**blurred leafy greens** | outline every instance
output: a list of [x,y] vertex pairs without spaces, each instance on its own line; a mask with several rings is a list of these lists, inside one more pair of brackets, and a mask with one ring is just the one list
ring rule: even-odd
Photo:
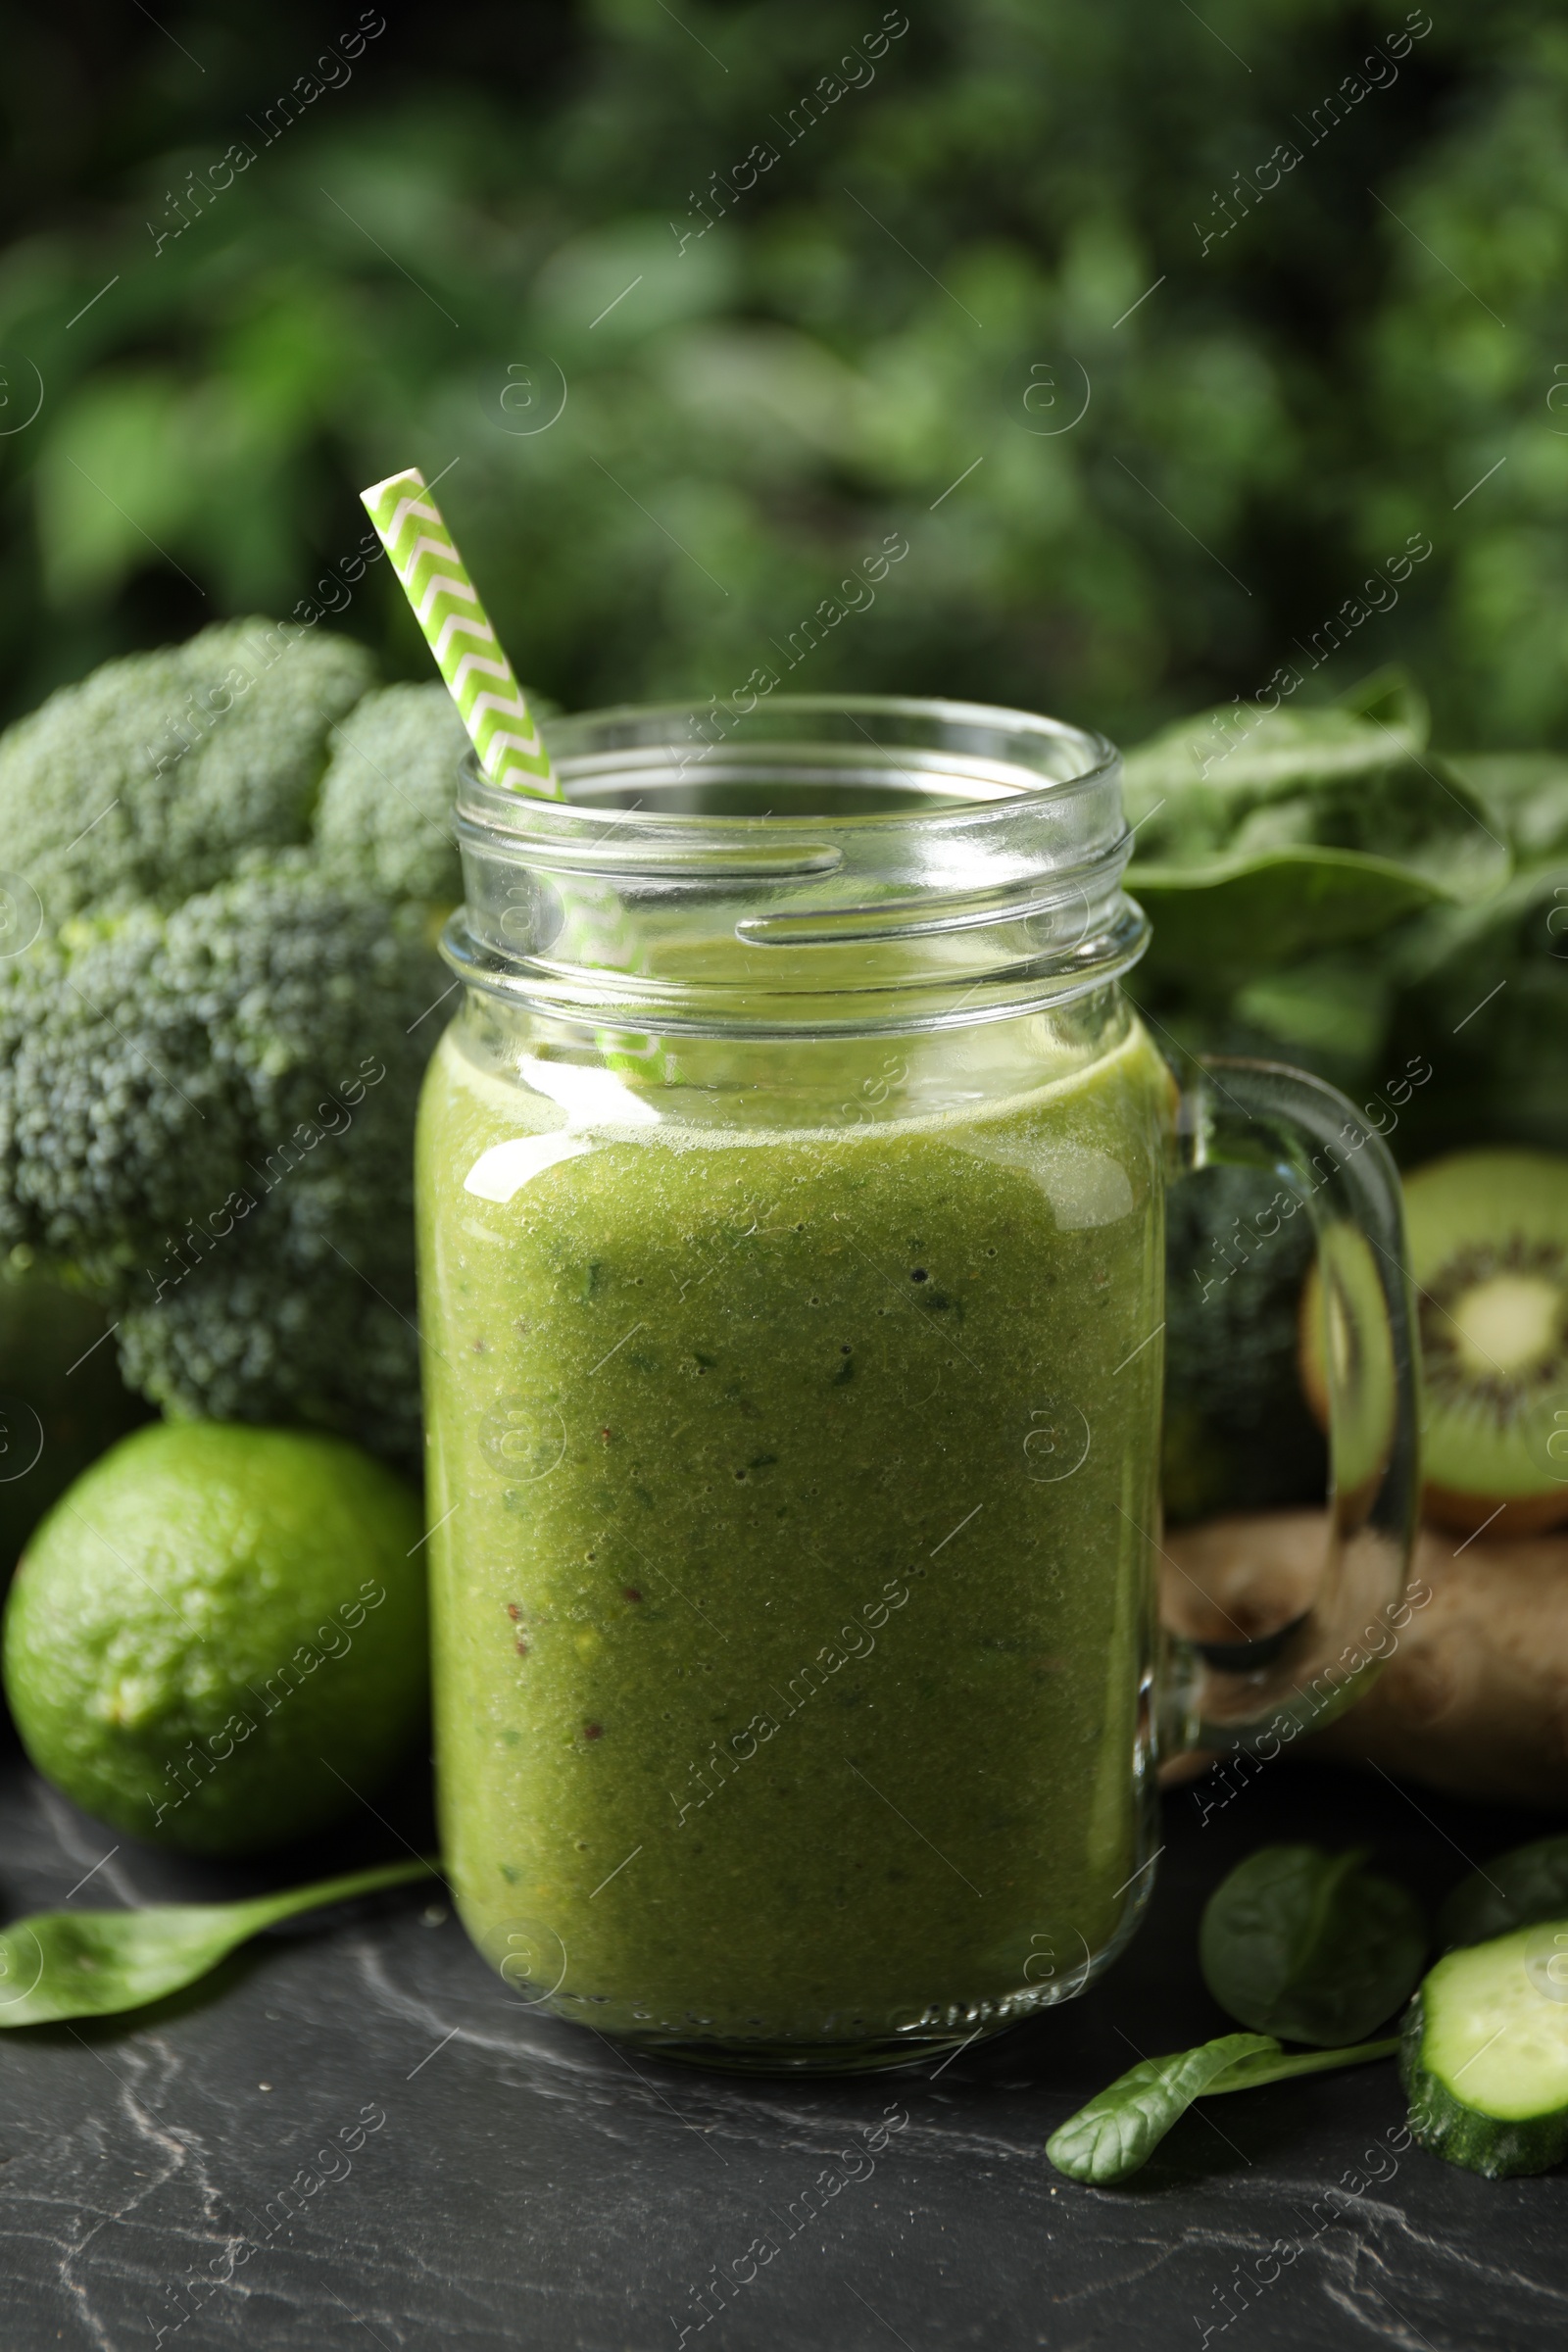
[[[1300,1062],[1358,1098],[1396,1083],[1401,1105],[1368,1108],[1403,1164],[1488,1140],[1568,1151],[1568,758],[1555,754],[1433,754],[1422,700],[1397,671],[1383,670],[1333,706],[1260,713],[1255,706],[1231,706],[1169,729],[1127,754],[1129,818],[1138,827],[1128,885],[1154,916],[1154,945],[1132,990],[1165,1043],[1189,1051],[1257,1054]],[[1424,1067],[1431,1078],[1410,1098],[1400,1073]]]
[[[113,653],[313,596],[363,531],[355,490],[400,463],[453,464],[444,503],[526,674],[571,706],[732,687],[791,633],[887,526],[909,528],[912,557],[872,611],[834,629],[810,657],[809,687],[950,693],[1088,716],[1129,742],[1183,708],[1250,686],[1309,636],[1331,684],[1396,653],[1432,683],[1445,741],[1533,745],[1568,729],[1568,470],[1560,461],[1561,287],[1568,259],[1567,57],[1550,0],[1439,12],[1397,73],[1230,235],[1214,236],[1211,141],[1225,124],[1225,166],[1273,145],[1309,91],[1335,90],[1363,58],[1368,23],[1353,0],[1271,10],[1248,73],[1182,9],[933,0],[872,56],[882,0],[705,12],[625,7],[449,11],[436,49],[394,24],[286,127],[270,111],[319,55],[324,24],[299,0],[249,11],[186,0],[176,47],[137,10],[15,11],[8,53],[14,240],[0,274],[0,470],[9,498],[0,662],[11,711]],[[339,619],[414,678],[426,674],[417,633],[378,566]],[[1441,546],[1413,580],[1368,585],[1392,549],[1441,519]],[[857,48],[827,120],[806,99]],[[1397,187],[1396,220],[1366,191]],[[758,141],[777,160],[738,171]]]
[[1378,934],[1434,905],[1484,899],[1505,880],[1511,858],[1480,794],[1425,748],[1426,708],[1402,680],[1376,679],[1349,705],[1295,710],[1229,707],[1178,722],[1126,756],[1126,811],[1137,841],[1128,884],[1155,920],[1149,969],[1156,980],[1185,980],[1209,991]]

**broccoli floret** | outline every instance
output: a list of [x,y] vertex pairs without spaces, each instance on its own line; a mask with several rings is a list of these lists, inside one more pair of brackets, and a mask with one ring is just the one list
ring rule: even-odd
[[62,933],[0,968],[0,1245],[27,1248],[46,1264],[72,1262],[98,1289],[113,1292],[130,1267],[154,1255],[166,1232],[182,1232],[185,1216],[223,1192],[244,1141],[244,1119],[234,1089],[208,1051],[208,1029],[197,1007],[184,1004],[154,978],[165,946],[166,918],[153,907],[137,905],[121,917],[74,918]]
[[117,1308],[125,1377],[152,1400],[181,1414],[316,1424],[399,1455],[417,1443],[417,1368],[412,1244],[412,1114],[422,1065],[441,1024],[429,1011],[445,981],[424,935],[423,909],[329,882],[296,850],[254,861],[249,872],[166,913],[141,906],[122,916],[76,922],[0,977],[0,1239],[84,1270]]
[[[394,1458],[413,1459],[419,1436],[412,1191],[413,1119],[421,1069],[446,1021],[450,984],[430,944],[432,906],[461,895],[448,814],[463,733],[442,689],[396,688],[356,709],[370,677],[367,657],[345,641],[250,622],[209,631],[183,649],[113,662],[0,738],[0,842],[44,903],[46,925],[31,949],[0,959],[0,1246],[91,1286],[113,1311],[125,1379],[151,1400],[179,1415],[324,1426]],[[156,729],[246,658],[255,681],[181,749]]]
[[307,842],[332,728],[364,695],[374,674],[368,653],[348,639],[254,619],[211,627],[181,647],[124,657],[59,692],[0,739],[0,839],[5,866],[29,881],[53,925],[80,909],[111,910],[140,900],[169,906],[226,877],[242,851]]
[[396,685],[369,693],[333,732],[331,756],[320,791],[316,831],[323,864],[334,873],[358,879],[392,896],[452,906],[464,895],[452,818],[459,763],[468,745],[466,731],[446,687],[438,683]]
[[419,1452],[418,1349],[411,1293],[402,1311],[374,1297],[355,1273],[317,1269],[307,1277],[284,1278],[261,1231],[242,1242],[234,1255],[154,1309],[132,1307],[122,1318],[119,1335],[125,1381],[174,1417],[258,1421],[270,1425],[306,1425],[348,1437],[382,1457],[416,1470]]

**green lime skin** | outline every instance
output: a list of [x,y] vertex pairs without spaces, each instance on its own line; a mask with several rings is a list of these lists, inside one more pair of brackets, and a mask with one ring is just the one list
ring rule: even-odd
[[32,1535],[15,1578],[4,1621],[4,1682],[21,1737],[33,1765],[77,1805],[122,1832],[199,1854],[238,1856],[275,1847],[358,1809],[420,1727],[427,1705],[427,1624],[420,1501],[402,1480],[351,1444],[324,1436],[221,1423],[152,1424],[125,1439],[78,1478]]

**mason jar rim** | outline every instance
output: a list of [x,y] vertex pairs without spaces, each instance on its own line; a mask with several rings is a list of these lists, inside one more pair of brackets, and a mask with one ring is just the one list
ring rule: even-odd
[[[710,751],[724,748],[732,758],[776,759],[790,737],[741,733],[752,716],[774,713],[798,719],[867,716],[945,727],[1082,752],[1070,773],[1052,777],[1018,760],[947,746],[919,747],[913,740],[886,745],[867,735],[869,750],[897,768],[897,754],[928,747],[932,775],[968,762],[993,768],[990,790],[932,799],[930,806],[842,812],[732,813],[639,808],[639,825],[690,830],[694,822],[721,831],[793,824],[866,827],[931,824],[962,808],[971,818],[990,801],[1017,815],[1034,800],[1047,801],[1102,783],[1120,763],[1117,746],[1096,729],[1021,709],[942,698],[847,694],[773,694],[758,700],[753,710],[729,714],[731,723],[688,764],[700,773]],[[705,703],[679,699],[648,704],[624,703],[551,717],[538,728],[563,781],[605,774],[618,754],[689,751],[674,732],[677,723],[705,722],[727,707],[710,697]],[[461,760],[466,811],[512,831],[517,825],[597,816],[612,821],[617,812],[573,800],[499,787],[485,777],[471,747]],[[982,787],[988,780],[976,771],[971,780]]]
[[770,695],[743,712],[716,702],[617,706],[550,723],[547,744],[566,798],[497,788],[466,759],[456,823],[466,893],[442,941],[449,965],[471,986],[539,1013],[653,1031],[785,1037],[967,1023],[1066,1003],[1120,976],[1144,950],[1148,920],[1120,887],[1132,843],[1121,805],[1119,752],[1098,731],[1005,707],[908,697]]

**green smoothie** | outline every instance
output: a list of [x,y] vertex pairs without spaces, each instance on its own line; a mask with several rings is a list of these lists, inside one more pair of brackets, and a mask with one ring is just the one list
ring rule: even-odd
[[445,1858],[468,1932],[521,1995],[618,2034],[680,2051],[850,2063],[1002,2023],[1074,1988],[1129,1924],[1147,1887],[1142,1798],[1161,1358],[1161,1161],[1170,1080],[1140,1027],[1123,1012],[1098,1059],[1052,1054],[1046,1022],[1022,1023],[1012,1082],[931,1113],[912,1085],[861,1083],[862,1121],[747,1128],[722,1114],[664,1116],[663,1098],[517,1037],[510,1061],[461,1018],[431,1063],[420,1118],[421,1292],[427,1366],[438,1757]]

